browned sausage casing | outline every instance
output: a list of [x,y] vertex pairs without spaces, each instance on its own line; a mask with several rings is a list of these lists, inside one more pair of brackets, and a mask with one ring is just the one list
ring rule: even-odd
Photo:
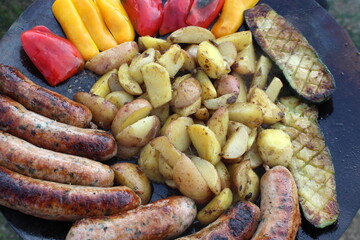
[[140,199],[130,188],[122,186],[106,188],[70,185],[52,182],[32,178],[14,172],[3,167],[0,167],[0,205],[37,217],[50,220],[65,221],[75,221],[85,217],[104,216],[115,214],[124,211],[136,208],[140,205]]
[[252,239],[256,240],[273,239],[283,239],[290,240],[295,239],[297,233],[301,222],[301,219],[299,206],[297,189],[293,177],[288,169],[282,166],[276,166],[266,172],[261,179],[261,203],[260,207],[261,211],[261,221],[257,230]]
[[0,130],[0,165],[9,169],[27,176],[50,181],[78,185],[90,186],[109,187],[113,185],[114,179],[114,172],[109,166],[86,158],[60,153],[55,152],[37,147],[21,139],[4,132]]
[[29,111],[19,103],[5,96],[0,95],[0,129],[40,147],[55,151],[99,160],[106,160],[116,155],[117,147],[115,140],[112,135],[104,131],[91,129],[86,129],[80,128],[55,121],[33,112]]
[[0,65],[0,92],[19,102],[28,109],[54,120],[78,127],[87,127],[92,119],[92,115],[89,109],[83,105],[73,101],[57,93],[40,86],[31,81],[14,67],[4,65]]
[[198,232],[194,234],[184,237],[177,239],[180,240],[194,240],[198,239],[205,240],[215,240],[219,239],[234,240],[247,240],[251,238],[255,231],[258,225],[260,217],[260,209],[254,204],[250,202],[246,201],[241,201],[243,202],[238,202],[223,214],[214,222],[209,225]]
[[97,239],[102,240],[128,240],[133,239],[135,240],[170,239],[180,234],[191,225],[196,216],[196,205],[192,199],[182,196],[174,196],[163,199],[154,202],[123,213],[107,217],[82,219],[74,224],[67,235],[66,240],[82,240],[84,239],[93,240]]

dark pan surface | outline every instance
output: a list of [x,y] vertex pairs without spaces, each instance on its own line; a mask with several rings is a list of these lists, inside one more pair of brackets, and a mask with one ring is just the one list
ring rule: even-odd
[[[359,142],[360,134],[359,122],[360,114],[360,54],[350,39],[348,35],[322,7],[312,0],[264,0],[259,2],[267,3],[296,26],[301,31],[316,50],[335,77],[337,88],[332,100],[320,106],[320,124],[333,157],[336,173],[337,191],[340,208],[340,216],[338,221],[331,226],[321,230],[313,228],[304,220],[297,239],[338,239],[348,227],[360,206],[359,195],[360,197],[360,146]],[[52,0],[37,0],[30,6],[12,26],[0,42],[0,63],[16,67],[25,75],[35,82],[45,87],[49,87],[32,64],[21,47],[19,37],[20,33],[31,28],[36,25],[45,25],[55,33],[64,36],[62,31],[51,13]],[[31,240],[38,239],[64,239],[72,223],[63,223],[47,221],[22,214],[13,210],[1,207],[1,211],[15,230],[22,238]],[[54,90],[72,99],[74,92],[81,90],[88,91],[98,76],[86,71],[84,71],[52,90]],[[154,185],[155,191],[152,200],[175,194],[162,185]],[[199,227],[195,223],[188,233],[195,231]]]

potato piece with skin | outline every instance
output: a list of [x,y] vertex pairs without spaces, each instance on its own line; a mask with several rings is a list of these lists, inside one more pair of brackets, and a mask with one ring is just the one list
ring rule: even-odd
[[138,38],[138,43],[140,51],[145,51],[146,49],[153,48],[156,50],[161,51],[167,50],[171,45],[171,43],[165,40],[159,38],[155,38],[150,36],[142,36]]
[[207,183],[212,192],[216,195],[218,195],[221,191],[221,183],[220,178],[217,172],[215,167],[209,162],[196,156],[193,155],[189,157],[192,160]]
[[256,62],[256,56],[253,44],[250,44],[250,45],[241,51],[239,52],[233,65],[232,64],[232,69],[237,73],[243,75],[253,74],[255,72]]
[[201,204],[206,203],[212,198],[213,194],[205,180],[202,176],[198,169],[192,161],[184,154],[182,154],[182,157],[178,160],[173,169],[173,179],[179,191],[184,195],[194,200],[196,203]]
[[158,159],[159,165],[159,171],[163,177],[167,180],[173,180],[173,167],[171,167],[164,157],[164,156],[160,154]]
[[227,136],[228,139],[239,127],[241,127],[245,128],[248,134],[252,133],[251,132],[251,129],[244,124],[239,122],[233,121],[229,121]]
[[238,74],[234,72],[232,72],[231,75],[237,79],[239,83],[239,91],[238,96],[236,100],[236,102],[246,102],[247,100],[247,86],[245,80]]
[[100,97],[100,96],[85,92],[77,92],[74,96],[74,101],[78,102],[84,105],[89,108],[92,114],[92,121],[98,126],[106,130],[108,130],[111,128],[112,122],[116,115],[118,110],[116,106],[104,98]]
[[135,164],[126,162],[118,163],[111,165],[111,167],[115,173],[115,183],[121,185],[126,186],[132,189],[136,194],[140,196],[141,200],[141,204],[146,204],[150,201],[152,190],[151,184],[149,180],[139,166]]
[[249,175],[248,184],[245,193],[245,200],[248,201],[255,202],[259,196],[260,190],[260,180],[257,174],[251,169],[249,171]]
[[114,73],[111,76],[108,81],[108,84],[110,89],[110,93],[112,92],[119,91],[123,91],[125,90],[121,87],[118,76],[118,69],[114,69]]
[[154,108],[156,108],[172,100],[172,91],[169,73],[167,71],[164,67],[159,64],[155,63],[149,63],[144,65],[141,69],[148,94],[151,103]]
[[215,79],[214,85],[216,89],[218,96],[220,96],[231,93],[235,94],[236,96],[239,94],[240,88],[240,84],[238,80],[238,79],[231,75],[227,75],[225,76],[220,78],[216,80]]
[[199,47],[197,53],[197,59],[199,64],[209,77],[215,79],[219,78],[229,73],[230,71],[230,67],[227,62],[226,62],[218,49],[214,44],[209,41],[204,41],[199,44]]
[[152,181],[156,182],[157,183],[162,183],[164,182],[164,178],[160,172],[159,169],[159,164],[158,160],[159,158],[160,152],[151,146],[151,142],[142,148],[137,162],[139,166],[144,172],[147,177]]
[[143,77],[141,71],[141,67],[144,65],[155,61],[155,51],[153,48],[149,48],[141,54],[138,55],[133,58],[129,66],[129,71],[130,75],[132,78],[133,79],[140,84],[144,83],[143,82]]
[[224,42],[228,42],[229,41],[233,43],[236,48],[237,52],[241,51],[247,47],[251,44],[252,44],[252,35],[250,31],[241,31],[239,32],[234,33],[215,39],[214,41],[215,43],[220,44]]
[[167,118],[167,119],[165,123],[163,125],[160,131],[160,134],[163,135],[164,135],[165,130],[170,123],[172,123],[172,121],[180,117],[181,117],[181,115],[176,113],[175,113],[171,115]]
[[215,133],[209,128],[198,124],[195,124],[188,127],[187,130],[189,134],[192,143],[196,149],[200,157],[208,161],[214,165],[216,165],[220,160],[221,147],[219,142],[216,137]]
[[151,146],[155,149],[160,152],[164,159],[169,165],[172,169],[173,168],[178,160],[181,156],[182,155],[181,151],[176,148],[170,141],[170,139],[166,136],[161,136],[156,138],[151,141]]
[[233,196],[232,191],[228,188],[226,188],[222,190],[220,194],[216,196],[203,208],[198,212],[197,217],[197,218],[202,225],[206,225],[211,223],[217,219],[221,214],[231,206],[233,200]]
[[259,126],[263,123],[263,113],[260,107],[257,105],[253,103],[243,102],[237,102],[228,106],[229,114],[229,118],[230,120],[240,122],[244,124],[250,128],[255,128]]
[[194,59],[196,64],[198,64],[197,61],[197,53],[199,45],[197,44],[192,44],[188,46],[185,49],[186,52],[190,54],[190,57],[191,55]]
[[251,170],[249,161],[241,161],[240,163],[236,163],[228,166],[228,169],[232,180],[232,184],[234,192],[237,194],[240,200],[245,200],[247,192],[247,188],[250,177],[249,176],[249,171]]
[[107,95],[106,95],[105,99],[112,103],[119,109],[126,104],[134,100],[134,97],[126,92],[124,91],[116,91],[112,92]]
[[201,27],[193,26],[188,26],[179,29],[170,34],[167,39],[169,42],[176,43],[183,43],[198,44],[204,41],[209,40],[214,40],[215,36],[207,29]]
[[207,108],[203,107],[199,109],[195,112],[194,117],[199,120],[203,121],[207,121],[210,117],[210,114]]
[[182,71],[195,72],[196,66],[196,61],[194,57],[188,52],[182,49],[181,48],[181,52],[182,52],[184,57],[184,61],[183,65],[180,70]]
[[229,94],[226,94],[216,98],[204,100],[203,103],[207,109],[208,108],[210,110],[216,110],[222,107],[225,107],[229,105],[229,104],[233,104],[236,100],[237,97],[236,94],[232,93],[227,93]]
[[209,99],[215,98],[217,97],[217,93],[215,88],[212,82],[203,70],[198,70],[198,71],[196,74],[196,79],[200,82],[202,90],[202,92],[201,97],[202,101]]
[[158,117],[161,123],[162,126],[168,118],[170,113],[170,107],[169,103],[167,103],[165,104],[160,106],[156,108],[153,108],[151,112],[150,111],[150,115],[154,115]]
[[117,69],[114,69],[105,74],[97,80],[95,84],[93,85],[89,91],[91,93],[97,95],[101,97],[104,97],[110,93],[111,91],[109,84],[110,79],[118,79],[117,74]]
[[215,166],[217,172],[220,178],[221,185],[221,189],[230,188],[231,186],[231,180],[229,172],[225,165],[222,161],[219,161]]
[[188,106],[183,108],[175,108],[172,110],[182,116],[186,117],[192,115],[190,114],[194,114],[199,108],[200,110],[201,104],[201,98],[198,98],[195,102]]
[[199,81],[194,78],[191,77],[186,79],[182,81],[176,89],[174,89],[172,103],[175,108],[183,108],[188,106],[195,102],[195,101],[201,97],[201,92],[202,90]]
[[225,145],[229,122],[229,115],[228,110],[226,107],[222,107],[217,110],[216,110],[207,123],[207,126],[215,133],[216,137],[219,142],[221,147]]
[[262,131],[258,135],[257,141],[258,149],[259,153],[264,163],[269,166],[272,167],[279,165],[286,167],[288,166],[291,160],[293,153],[293,149],[290,137],[284,131],[277,129],[267,129]]
[[158,63],[164,67],[165,67],[168,72],[170,77],[173,78],[183,66],[185,59],[184,55],[180,46],[176,44],[174,44],[158,59]]
[[194,123],[192,118],[188,117],[184,117],[182,116],[176,119],[175,119],[162,128],[162,131],[161,131],[163,135],[168,137],[169,140],[176,148],[177,149],[182,152],[189,148],[191,141],[186,129]]
[[236,130],[228,139],[225,144],[222,150],[222,154],[223,160],[226,163],[232,163],[237,162],[240,157],[246,152],[248,144],[248,134],[245,128],[241,127],[240,127],[236,129]]
[[265,92],[268,96],[271,101],[274,102],[277,98],[283,85],[282,81],[279,78],[275,77],[273,79],[267,88]]
[[262,165],[263,164],[263,160],[262,160],[258,151],[258,147],[255,141],[254,143],[251,147],[242,157],[242,161],[249,160],[252,169],[256,168]]
[[128,160],[129,158],[133,157],[138,154],[141,150],[141,147],[128,147],[124,146],[117,142],[117,157],[124,160]]
[[266,57],[263,55],[262,54],[258,61],[256,67],[253,77],[252,82],[251,80],[250,88],[257,87],[261,89],[264,89],[266,85],[268,76],[270,71],[272,67],[272,62],[270,58]]
[[150,111],[152,110],[152,106],[147,100],[143,99],[136,99],[126,104],[122,107],[119,110],[116,114],[116,115],[112,123],[111,129],[114,136],[115,136],[128,126],[149,115]]
[[158,135],[160,128],[160,120],[155,116],[148,116],[128,126],[118,133],[115,138],[122,145],[128,147],[141,147],[145,145]]
[[284,114],[280,108],[273,102],[270,99],[266,93],[262,90],[258,88],[252,88],[251,90],[250,88],[248,99],[249,97],[249,102],[253,103],[259,106],[261,109],[263,113],[263,123],[266,124],[275,124],[275,123],[280,121],[284,118]]
[[125,64],[121,65],[118,71],[119,82],[122,88],[128,93],[132,95],[139,95],[143,94],[143,91],[140,86],[139,83],[134,80],[130,75],[129,67],[127,63],[123,63]]
[[99,53],[86,62],[85,67],[86,68],[94,72],[99,75],[103,75],[113,69],[118,69],[123,63],[128,63],[132,60],[134,56],[138,54],[138,44],[134,41],[130,41],[118,45],[114,47]]
[[218,44],[217,48],[218,48],[221,54],[224,58],[224,59],[228,64],[230,66],[234,63],[237,55],[237,50],[235,46],[232,42],[228,41],[227,42],[223,42],[219,44]]

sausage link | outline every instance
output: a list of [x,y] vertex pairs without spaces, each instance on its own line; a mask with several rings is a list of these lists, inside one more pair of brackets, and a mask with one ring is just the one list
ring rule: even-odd
[[196,216],[196,205],[192,199],[182,196],[173,196],[153,202],[149,204],[140,206],[136,209],[128,211],[124,213],[107,217],[91,218],[80,220],[73,225],[67,235],[66,240],[80,240],[84,239],[93,240],[97,239],[106,240],[115,240],[120,239],[124,240],[137,239],[137,240],[168,239],[175,237],[180,234],[191,225]]
[[1,93],[17,101],[30,110],[54,120],[71,125],[79,127],[88,127],[92,117],[91,111],[85,106],[69,99],[62,95],[47,89],[36,84],[30,80],[15,68],[10,66],[0,65],[0,93]]
[[40,147],[55,151],[99,160],[106,160],[116,155],[117,147],[115,140],[112,135],[104,131],[91,129],[86,129],[80,128],[55,121],[33,112],[29,111],[19,103],[5,96],[0,95],[0,129]]
[[290,240],[295,239],[297,233],[301,222],[300,210],[299,206],[297,189],[293,177],[288,169],[282,166],[276,166],[266,172],[261,179],[261,203],[260,207],[261,211],[261,221],[257,230],[252,239],[254,240],[273,239],[283,239]]
[[130,188],[122,186],[106,188],[71,185],[45,181],[25,176],[0,166],[0,205],[16,210],[26,214],[45,219],[61,221],[75,221],[87,217],[104,216],[111,215],[138,207],[141,201],[140,199]]
[[112,186],[114,181],[114,172],[109,166],[92,160],[81,157],[55,152],[37,147],[21,139],[4,132],[0,130],[0,165],[9,169],[27,176],[50,181],[77,185],[107,187]]
[[256,230],[259,222],[260,216],[260,211],[259,207],[252,203],[247,201],[241,201],[243,202],[238,202],[223,214],[215,221],[195,234],[180,238],[177,240],[215,240],[219,239],[234,240],[246,240],[250,239]]

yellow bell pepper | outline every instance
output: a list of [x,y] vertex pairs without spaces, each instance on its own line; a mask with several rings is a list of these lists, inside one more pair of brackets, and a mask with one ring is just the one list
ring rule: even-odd
[[244,22],[244,11],[253,7],[257,4],[259,0],[225,0],[223,8],[219,18],[212,28],[211,31],[215,36],[217,38],[236,32]]
[[52,6],[52,11],[55,17],[60,24],[67,37],[76,47],[84,58],[85,60],[89,60],[94,56],[99,53],[99,50],[95,43],[91,37],[84,24],[74,5],[71,0],[56,0]]
[[93,0],[72,0],[73,3],[82,20],[88,31],[90,35],[101,52],[103,51],[116,46],[117,43],[106,26],[104,21],[99,10]]
[[124,8],[120,2],[120,0],[95,0],[96,3],[107,26],[114,37],[118,44],[128,41],[133,41],[135,38],[135,32],[132,24]]

